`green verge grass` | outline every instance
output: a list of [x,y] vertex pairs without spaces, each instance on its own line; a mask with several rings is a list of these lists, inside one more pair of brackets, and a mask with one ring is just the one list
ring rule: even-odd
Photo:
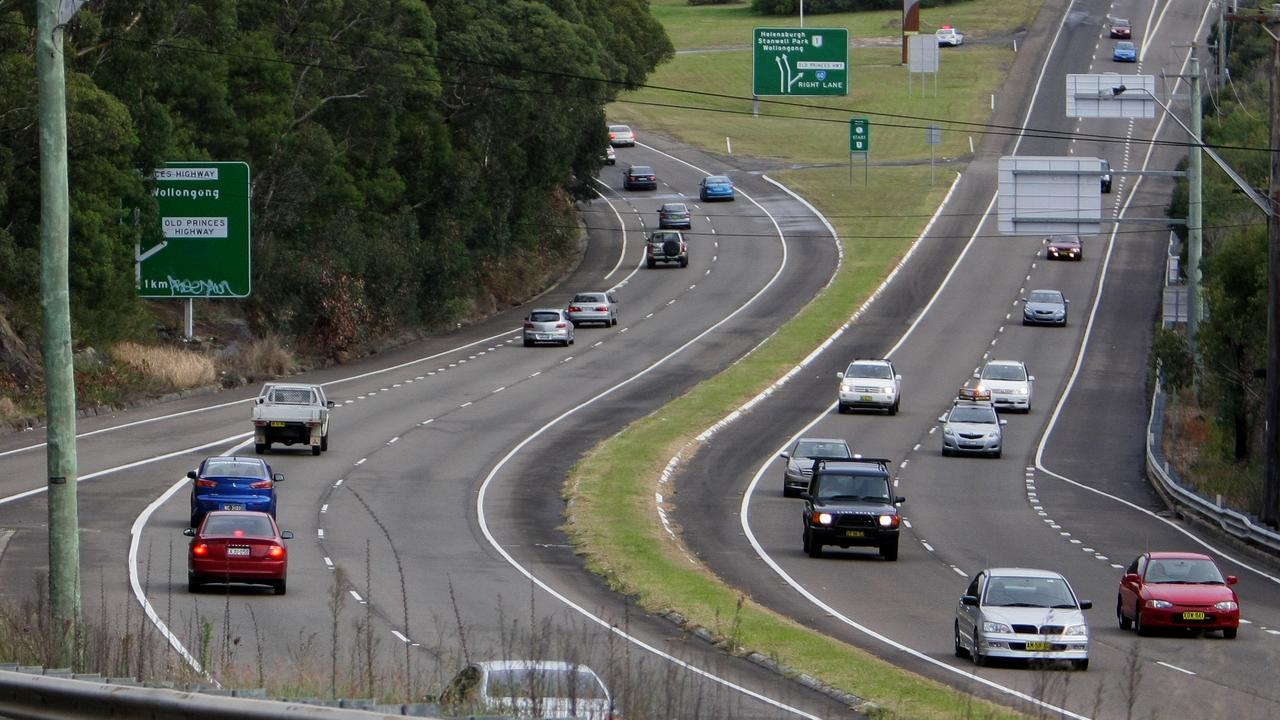
[[[667,461],[696,435],[782,375],[838,327],[874,289],[909,246],[945,193],[954,175],[942,172],[942,181],[930,188],[928,167],[913,166],[874,169],[874,192],[867,192],[860,179],[851,187],[843,167],[781,172],[776,179],[828,210],[840,210],[833,222],[845,246],[846,261],[832,284],[767,342],[739,362],[591,450],[573,470],[568,488],[571,520],[567,528],[591,569],[607,578],[615,590],[635,596],[649,612],[674,611],[730,640],[733,647],[759,652],[832,685],[876,702],[892,716],[918,718],[1013,718],[1019,715],[900,669],[861,650],[812,631],[743,597],[701,567],[693,567],[663,529],[652,506],[657,480]],[[885,207],[897,207],[906,219],[883,216]],[[740,487],[746,479],[732,477],[725,486]]]
[[[662,22],[677,50],[750,46],[752,29],[756,27],[799,27],[799,17],[761,16],[753,13],[749,0],[734,4],[689,6],[686,0],[651,0],[652,14]],[[1040,6],[1040,0],[974,0],[920,11],[922,32],[930,32],[946,23],[959,29],[970,42],[1008,34],[1028,27]],[[805,26],[817,28],[847,27],[851,38],[885,38],[895,41],[900,37],[901,10],[885,10],[872,12],[806,15]]]
[[[717,98],[647,88],[624,96],[609,111],[610,121],[631,123],[641,136],[659,132],[713,152],[725,152],[725,136],[732,138],[734,155],[771,159],[792,169],[770,174],[815,204],[833,221],[845,250],[845,261],[830,286],[764,344],[726,370],[595,447],[576,465],[564,490],[570,507],[567,530],[590,568],[653,612],[674,611],[724,637],[733,651],[757,651],[834,686],[876,702],[888,716],[919,718],[1016,718],[1016,712],[897,668],[862,650],[821,635],[742,596],[701,565],[691,565],[680,546],[665,533],[652,504],[659,477],[669,458],[692,443],[695,436],[776,380],[847,320],[901,258],[942,198],[954,175],[941,164],[936,185],[930,187],[923,123],[872,117],[871,184],[863,186],[860,166],[849,181],[847,120],[862,111],[983,123],[990,114],[989,97],[1003,79],[1014,58],[1011,46],[974,44],[945,52],[937,97],[907,94],[907,74],[894,47],[853,49],[853,93],[847,98],[796,99],[797,107],[762,103],[760,119],[750,117],[750,53],[744,49],[683,53],[659,69],[647,84],[738,96]],[[689,7],[681,0],[655,0],[653,7],[678,48],[745,47],[752,27],[795,23],[751,16],[749,4]],[[924,28],[949,22],[974,37],[999,37],[1031,24],[1040,0],[976,0],[925,12]],[[854,37],[894,35],[898,12],[812,17],[808,26],[849,26]],[[968,152],[967,132],[947,130],[938,157],[957,157]],[[734,477],[725,483],[739,488],[746,480]]]

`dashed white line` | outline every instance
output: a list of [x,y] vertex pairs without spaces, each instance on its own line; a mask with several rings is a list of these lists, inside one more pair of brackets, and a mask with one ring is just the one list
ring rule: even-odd
[[926,542],[922,540],[921,543],[930,553],[935,552],[934,548],[927,542]]
[[593,349],[594,347],[598,347],[603,344],[603,341],[597,341],[592,345]]
[[353,464],[356,466],[359,466],[367,461],[367,458],[361,458]]
[[339,478],[334,484],[334,488],[340,487],[343,483],[345,478]]
[[400,438],[401,437],[397,436],[392,438],[387,442],[387,446],[393,444],[399,440]]
[[334,564],[330,557],[325,556],[323,559],[328,569],[334,569]]
[[950,568],[962,577],[968,577],[964,571],[954,565]]
[[528,376],[531,378],[539,376],[542,372],[543,371],[537,371]]
[[391,633],[404,643],[408,643],[410,642],[409,638],[397,630],[392,629]]
[[491,394],[495,394],[504,391],[506,388],[506,386],[502,386],[493,390]]
[[1163,661],[1157,661],[1156,665],[1157,664],[1174,670],[1180,672],[1190,675],[1198,675],[1194,672]]
[[317,537],[323,539],[325,536],[325,532],[323,528],[317,528]]
[[465,408],[473,404],[473,401],[469,401],[459,405],[459,408]]
[[361,604],[365,604],[364,599],[354,590],[349,590],[349,592],[353,597],[357,603]]
[[323,514],[327,513],[328,504],[327,503],[322,505],[320,509],[320,513]]

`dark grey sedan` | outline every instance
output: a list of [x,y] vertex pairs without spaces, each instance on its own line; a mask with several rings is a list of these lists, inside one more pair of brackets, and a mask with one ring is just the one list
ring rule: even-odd
[[1039,289],[1031,292],[1024,302],[1023,325],[1048,325],[1065,326],[1067,322],[1069,302],[1059,290]]
[[803,491],[808,490],[812,473],[812,457],[852,457],[851,451],[846,441],[842,439],[816,438],[799,438],[789,450],[781,453],[780,457],[788,462],[784,471],[783,493],[785,497],[792,497]]

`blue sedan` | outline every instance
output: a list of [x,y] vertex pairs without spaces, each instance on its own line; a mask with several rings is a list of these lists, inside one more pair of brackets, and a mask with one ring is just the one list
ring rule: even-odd
[[1137,49],[1135,43],[1128,41],[1123,41],[1115,43],[1113,51],[1113,61],[1118,62],[1137,62]]
[[265,512],[275,518],[277,503],[275,484],[284,480],[282,473],[273,473],[270,467],[264,460],[254,457],[216,456],[206,458],[197,470],[187,472],[187,477],[193,481],[190,503],[190,527],[198,527],[205,514],[211,511],[220,510]]
[[721,199],[735,201],[735,193],[733,183],[729,177],[721,175],[705,176],[700,182],[699,195],[701,201],[705,201]]

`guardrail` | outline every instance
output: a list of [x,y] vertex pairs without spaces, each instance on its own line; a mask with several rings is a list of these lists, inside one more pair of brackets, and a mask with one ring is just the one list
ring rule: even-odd
[[424,704],[380,705],[371,700],[314,701],[267,699],[263,690],[227,691],[224,696],[203,691],[144,686],[131,678],[103,679],[93,675],[76,676],[65,670],[46,670],[33,666],[14,670],[0,669],[0,717],[16,720],[99,720],[105,717],[123,717],[150,720],[402,720],[406,716],[442,720],[436,706]]
[[1280,534],[1267,527],[1257,524],[1249,515],[1222,506],[1220,496],[1214,501],[1201,496],[1193,490],[1183,485],[1175,472],[1171,469],[1163,452],[1163,439],[1166,396],[1162,389],[1162,379],[1158,377],[1153,397],[1146,438],[1146,466],[1148,478],[1169,504],[1223,530],[1230,535],[1249,544],[1280,556]]

